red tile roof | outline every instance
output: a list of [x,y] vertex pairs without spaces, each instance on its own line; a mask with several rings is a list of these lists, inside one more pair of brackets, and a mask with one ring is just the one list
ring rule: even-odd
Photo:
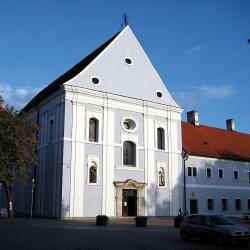
[[238,133],[240,132],[226,130],[207,126],[202,125],[198,126],[195,126],[191,123],[186,122],[182,122],[182,138],[183,148],[188,154],[196,156],[200,156],[225,159],[241,161],[250,161],[250,134]]

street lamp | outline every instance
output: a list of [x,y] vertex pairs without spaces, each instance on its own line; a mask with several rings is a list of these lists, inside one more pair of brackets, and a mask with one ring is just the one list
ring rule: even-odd
[[186,209],[187,211],[186,206],[186,162],[188,159],[189,155],[183,148],[181,155],[182,155],[183,163],[183,197],[184,209],[183,213],[184,211],[184,216],[186,213]]

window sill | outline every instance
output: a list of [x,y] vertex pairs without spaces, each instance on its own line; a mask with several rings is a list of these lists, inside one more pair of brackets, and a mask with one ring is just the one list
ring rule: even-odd
[[153,151],[158,152],[163,152],[168,153],[168,150],[166,149],[161,149],[155,148],[155,150]]
[[85,142],[89,144],[102,145],[102,142],[95,142],[91,141],[87,141]]
[[99,183],[87,183],[87,185],[92,186],[99,186]]
[[139,167],[135,166],[129,166],[125,165],[121,167],[115,167],[116,169],[120,170],[124,170],[139,171],[144,171],[144,169],[140,169]]

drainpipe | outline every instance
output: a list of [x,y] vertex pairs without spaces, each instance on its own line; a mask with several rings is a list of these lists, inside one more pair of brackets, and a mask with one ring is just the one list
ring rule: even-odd
[[186,162],[188,159],[189,155],[183,148],[182,152],[183,166],[183,206],[184,204],[183,209],[184,209],[183,212],[185,216],[185,214],[187,209],[186,204]]

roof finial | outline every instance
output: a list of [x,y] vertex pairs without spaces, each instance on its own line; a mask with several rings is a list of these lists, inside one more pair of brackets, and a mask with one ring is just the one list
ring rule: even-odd
[[125,12],[122,17],[122,23],[120,29],[120,30],[127,26],[129,21],[129,17],[127,16],[126,12]]

